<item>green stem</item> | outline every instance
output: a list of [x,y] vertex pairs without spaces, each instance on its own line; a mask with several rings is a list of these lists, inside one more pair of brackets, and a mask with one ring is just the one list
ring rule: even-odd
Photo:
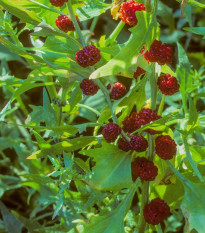
[[93,32],[94,32],[96,25],[98,21],[98,17],[95,17],[92,22],[91,26],[90,27],[90,31]]
[[106,46],[115,41],[115,39],[116,39],[123,28],[125,24],[124,22],[120,21],[116,28],[115,29],[109,37],[105,42],[105,44]]
[[100,112],[93,108],[89,106],[81,104],[78,104],[75,106],[87,109],[91,111],[97,115],[98,116],[102,115],[101,114]]
[[59,110],[58,125],[59,126],[60,126],[62,117],[62,107],[60,107]]
[[144,233],[145,232],[146,224],[143,214],[144,207],[148,202],[149,196],[148,198],[149,190],[149,183],[148,181],[144,181],[142,185],[142,197],[141,201],[140,212],[139,224],[140,228],[139,226],[139,231],[137,232],[142,233]]
[[187,139],[183,136],[182,136],[184,144],[186,155],[186,157],[191,165],[191,166],[193,169],[195,173],[201,182],[203,182],[203,178],[199,170],[198,169],[196,164],[192,157],[191,153],[189,149],[189,145],[187,143]]
[[180,119],[177,119],[170,121],[168,123],[164,123],[167,125],[165,126],[170,126],[174,124],[180,123]]
[[[47,85],[46,88],[49,94],[51,100],[55,97],[59,96],[58,95],[56,90],[55,85]],[[45,81],[48,82],[54,82],[53,79],[53,77],[51,76],[46,76]]]
[[183,183],[188,183],[189,182],[186,177],[185,177],[174,167],[170,161],[166,160],[167,165],[168,165],[175,174],[181,181]]
[[82,34],[78,23],[75,16],[72,6],[72,2],[73,1],[69,0],[67,3],[68,10],[70,15],[75,28],[78,35],[81,43],[84,48],[86,45],[85,41]]
[[165,97],[166,97],[163,93],[160,105],[158,111],[158,115],[161,115],[163,111],[165,101]]
[[147,12],[150,12],[151,10],[151,0],[146,0],[145,3],[145,7]]
[[156,108],[157,91],[157,88],[155,74],[156,76],[155,71],[155,64],[153,64],[152,67],[152,72],[150,76],[150,83],[151,99],[151,109],[155,110]]

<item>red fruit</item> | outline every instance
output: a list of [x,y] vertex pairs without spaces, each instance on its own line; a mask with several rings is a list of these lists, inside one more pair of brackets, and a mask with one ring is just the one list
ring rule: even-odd
[[167,204],[167,203],[163,201],[163,200],[159,198],[154,198],[149,204],[145,205],[143,212],[144,217],[147,223],[154,225],[156,225],[168,218],[170,215],[170,208]]
[[100,50],[98,49],[93,45],[87,45],[89,46],[85,46],[82,50],[79,50],[76,54],[75,59],[78,64],[83,67],[92,66],[95,64],[100,61],[101,57]]
[[172,95],[179,91],[179,85],[176,78],[172,76],[169,74],[162,74],[158,79],[157,84],[162,94],[163,93],[165,95]]
[[87,78],[88,79],[84,79],[80,84],[80,88],[82,89],[83,93],[83,94],[88,95],[94,95],[98,92],[99,88],[93,81]]
[[54,6],[59,7],[63,6],[65,2],[68,2],[68,0],[50,0],[50,3]]
[[140,128],[141,126],[140,122],[137,119],[137,113],[135,112],[133,112],[130,117],[126,117],[122,123],[123,125],[123,130],[126,132],[131,133]]
[[[145,125],[153,121],[155,121],[161,118],[161,116],[158,116],[156,112],[154,110],[150,109],[143,109],[138,113],[137,118],[138,122],[139,121],[141,125]],[[163,132],[159,131],[158,131],[150,129],[146,129],[145,131],[146,131],[153,135],[154,134],[159,134]]]
[[154,163],[148,160],[144,157],[137,157],[131,164],[131,168],[133,181],[135,181],[137,177],[140,177],[141,180],[149,181],[153,181],[157,175],[158,173],[158,169],[154,164]]
[[142,136],[137,135],[133,135],[131,136],[130,145],[131,149],[136,151],[137,152],[141,152],[145,151],[148,147],[148,143],[146,139]]
[[[116,83],[113,83],[112,89],[110,93],[110,98],[116,100],[120,99],[121,98],[125,95],[126,95],[126,87],[122,84],[118,82],[114,82]],[[111,87],[110,83],[107,87],[107,89],[110,89]]]
[[121,133],[121,129],[120,126],[114,123],[110,123],[106,125],[102,132],[102,134],[107,142],[114,142],[117,138],[120,133]]
[[156,154],[161,158],[165,160],[168,160],[173,158],[176,154],[177,150],[177,146],[175,142],[170,136],[166,135],[160,135],[162,136],[158,136],[155,141],[155,146]]
[[73,22],[68,18],[69,17],[65,15],[62,15],[58,16],[58,17],[55,22],[56,22],[56,25],[58,28],[66,33],[69,31],[73,31],[75,30]]
[[156,62],[161,65],[168,64],[170,64],[172,61],[173,55],[173,51],[171,47],[167,44],[163,44],[162,46],[162,42],[157,40],[154,40],[154,41],[150,47],[150,51],[147,51],[144,55],[144,57],[147,61],[152,62]]
[[[143,78],[146,72],[145,70],[138,66],[135,73],[134,73],[133,77],[136,79],[140,76],[142,77],[140,78]],[[141,76],[141,75],[142,75],[143,76]]]
[[131,149],[130,146],[129,142],[123,138],[119,138],[118,143],[118,147],[122,150],[127,152]]
[[129,0],[131,1],[124,2],[121,6],[119,13],[119,16],[123,22],[130,25],[130,26],[134,26],[136,25],[138,21],[135,14],[136,11],[145,11],[145,8],[143,4],[141,3],[139,4],[134,1],[135,0]]

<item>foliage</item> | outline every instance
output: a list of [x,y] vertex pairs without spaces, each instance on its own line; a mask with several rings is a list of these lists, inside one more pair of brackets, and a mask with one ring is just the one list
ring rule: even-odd
[[[141,1],[151,10],[136,12],[137,25],[129,28],[121,21],[117,24],[113,18],[117,19],[120,1],[92,1],[70,0],[60,8],[52,6],[48,0],[0,0],[0,60],[0,93],[1,97],[0,110],[0,199],[0,232],[43,232],[95,233],[164,232],[204,232],[205,213],[204,209],[205,173],[205,138],[204,134],[205,120],[204,88],[205,72],[204,42],[205,34],[203,11],[205,4],[201,1],[175,1],[168,3],[159,0]],[[124,152],[118,148],[117,143],[107,143],[102,135],[102,128],[109,122],[116,122],[122,127],[122,121],[134,111],[139,112],[142,107],[156,109],[162,117],[139,128],[134,133],[142,134],[149,142],[148,151],[139,153],[134,151]],[[155,38],[165,43],[171,43],[175,56],[172,65],[162,65],[146,62],[141,52],[142,46],[148,51]],[[154,226],[145,223],[143,217],[143,208],[146,202],[160,196],[170,206],[171,215],[164,223]],[[158,174],[154,181],[148,182],[137,180],[133,183],[130,163],[138,156],[146,156],[158,166]],[[161,160],[155,153],[154,142],[156,135],[152,136],[145,131],[148,129],[161,131],[174,139],[178,148],[176,156],[170,161]],[[93,44],[100,50],[102,59],[92,67],[83,68],[76,63],[75,55],[84,45]],[[163,96],[157,88],[156,80],[160,73],[168,73],[177,78],[180,85],[180,91],[172,96]],[[58,29],[54,20],[61,14],[72,16],[72,10],[78,16],[82,30],[71,31],[66,33]],[[111,101],[106,85],[120,80],[127,88],[127,94],[119,100]],[[84,96],[79,83],[86,78],[91,79],[101,88],[95,96]],[[147,72],[143,78],[135,80],[133,74],[139,65]],[[12,68],[12,64],[17,64],[17,69]]]

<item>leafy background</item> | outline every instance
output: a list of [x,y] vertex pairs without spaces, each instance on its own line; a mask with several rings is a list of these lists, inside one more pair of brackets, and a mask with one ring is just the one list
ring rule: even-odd
[[[1,11],[0,40],[1,75],[0,82],[1,135],[0,142],[0,232],[18,233],[23,232],[81,232],[85,224],[84,232],[136,232],[139,215],[140,183],[133,186],[130,169],[131,155],[125,155],[113,145],[105,143],[101,135],[101,126],[112,117],[101,91],[93,97],[83,97],[79,85],[81,78],[90,76],[90,70],[80,68],[74,61],[74,56],[79,47],[72,39],[77,37],[75,33],[65,34],[55,28],[55,20],[60,12],[51,7],[48,0],[28,1],[0,0]],[[155,158],[160,171],[156,181],[152,183],[150,199],[159,196],[167,201],[173,214],[162,226],[164,232],[190,232],[194,227],[197,232],[203,232],[205,214],[202,203],[204,203],[204,184],[200,182],[189,163],[189,153],[198,167],[200,174],[204,177],[205,142],[204,133],[204,67],[205,34],[204,25],[204,1],[192,1],[184,8],[183,17],[180,17],[180,3],[176,1],[159,1],[157,19],[160,25],[160,37],[163,42],[170,43],[175,51],[175,58],[171,67],[161,67],[162,71],[173,72],[180,82],[180,93],[166,99],[162,121],[150,125],[158,130],[161,126],[169,134],[174,137],[178,145],[178,152],[175,162],[176,166],[181,173],[176,177],[165,162]],[[125,65],[122,58],[121,66],[113,70],[114,59],[108,64],[107,62],[117,54],[120,59],[130,52],[122,47],[131,48],[141,49],[141,45],[133,41],[139,41],[148,28],[144,27],[147,18],[143,13],[139,13],[140,23],[132,31],[134,39],[130,38],[130,30],[126,25],[117,40],[118,44],[114,41],[107,47],[105,40],[117,25],[110,14],[110,1],[74,1],[74,7],[82,23],[81,27],[87,41],[93,40],[101,48],[103,60],[95,67],[105,66],[110,69],[99,69],[94,78],[109,75],[112,81],[119,80],[124,83],[129,91],[125,98],[112,104],[114,111],[118,114],[120,123],[132,111],[133,105],[139,110],[150,96],[150,89],[146,82],[150,72],[138,83],[131,79],[136,66],[130,66],[130,60]],[[57,127],[60,109],[52,100],[59,95],[67,104],[63,108],[62,124]],[[154,26],[146,41],[148,45],[159,32]],[[149,71],[150,66],[139,58],[137,62]],[[154,226],[146,232],[160,232]],[[159,93],[157,101],[158,106],[162,97]],[[175,114],[183,105],[185,110]],[[67,12],[64,7],[59,11]],[[137,32],[142,28],[141,34]],[[95,32],[89,31],[90,27]],[[117,73],[121,69],[122,73]]]

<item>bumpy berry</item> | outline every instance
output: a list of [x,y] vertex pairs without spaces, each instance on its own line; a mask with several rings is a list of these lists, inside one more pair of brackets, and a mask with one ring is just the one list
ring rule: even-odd
[[102,132],[102,134],[107,142],[114,142],[117,138],[120,133],[121,133],[121,129],[120,126],[114,123],[110,123],[106,125]]
[[79,65],[83,67],[92,66],[98,62],[100,61],[101,57],[100,50],[98,49],[93,45],[87,45],[89,46],[85,46],[82,50],[79,50],[76,54],[75,59]]
[[69,0],[50,0],[50,2],[53,6],[60,7],[64,5],[64,3],[68,1]]
[[130,145],[131,149],[136,151],[137,152],[141,152],[145,151],[148,147],[148,143],[146,139],[142,136],[137,135],[133,135],[131,136]]
[[179,83],[178,85],[177,79],[169,74],[162,74],[158,79],[157,84],[158,86],[160,91],[165,95],[172,95],[179,91]]
[[153,162],[148,160],[144,157],[137,157],[131,164],[132,177],[134,181],[138,177],[140,177],[141,180],[149,181],[153,181],[157,175],[158,173],[158,169],[154,164]]
[[[138,122],[139,121],[141,125],[145,125],[153,121],[155,121],[161,118],[162,117],[157,115],[157,114],[154,110],[150,109],[143,109],[138,113],[137,118]],[[147,129],[145,130],[151,134],[160,134],[161,132],[162,131],[158,131],[151,129]]]
[[[136,80],[140,75],[141,77],[142,78],[143,78],[146,72],[145,70],[138,66],[133,76]],[[142,75],[143,76],[141,76],[141,75]]]
[[129,142],[123,138],[119,138],[118,143],[118,147],[122,150],[127,152],[131,149],[130,146]]
[[170,208],[167,204],[167,203],[163,201],[163,200],[159,198],[154,198],[149,204],[145,205],[143,212],[144,217],[147,223],[154,225],[156,225],[168,218],[170,215]]
[[84,79],[80,84],[80,88],[82,89],[83,93],[83,94],[88,95],[94,95],[98,92],[99,88],[93,81],[87,78],[88,79]]
[[107,87],[107,89],[108,89],[111,89],[111,93],[110,91],[110,98],[116,100],[120,99],[121,98],[125,95],[127,91],[126,92],[126,87],[122,84],[118,82],[114,82],[116,83],[113,83],[112,88],[112,90],[111,87],[110,83]]
[[137,119],[137,113],[135,112],[133,112],[130,117],[126,117],[122,123],[123,125],[123,130],[126,132],[131,133],[140,128],[141,126],[140,122]]
[[120,9],[119,16],[123,22],[130,25],[130,26],[134,26],[136,25],[138,21],[135,14],[136,11],[144,11],[145,9],[144,5],[141,3],[139,4],[134,1],[135,0],[131,0],[122,4]]
[[162,136],[158,136],[155,141],[155,146],[156,154],[161,158],[165,160],[168,160],[173,158],[176,154],[177,150],[177,146],[175,142],[170,136],[166,135],[160,135]]
[[75,30],[73,22],[68,18],[69,17],[65,15],[62,15],[58,16],[58,17],[55,22],[56,22],[56,25],[58,28],[66,33],[69,31],[73,31]]
[[170,64],[172,61],[173,55],[173,51],[171,47],[167,44],[163,44],[162,46],[162,42],[157,40],[154,40],[154,41],[150,47],[150,50],[145,53],[144,56],[145,59],[150,62],[156,62],[161,65],[168,64]]

